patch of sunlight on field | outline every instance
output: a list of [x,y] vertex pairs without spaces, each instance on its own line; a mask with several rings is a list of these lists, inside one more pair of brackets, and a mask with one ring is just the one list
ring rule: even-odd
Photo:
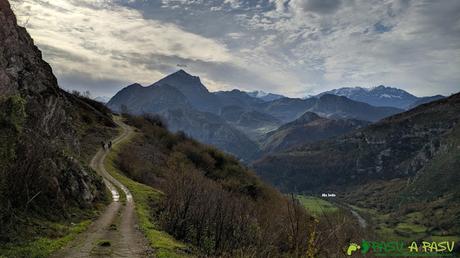
[[336,212],[339,210],[335,205],[321,198],[311,196],[307,196],[299,195],[297,197],[301,203],[308,211],[312,213],[312,215],[317,217],[322,215],[325,214]]

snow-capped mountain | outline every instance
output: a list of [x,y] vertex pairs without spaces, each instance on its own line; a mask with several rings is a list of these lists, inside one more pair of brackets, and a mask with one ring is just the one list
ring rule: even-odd
[[375,87],[371,88],[355,87],[346,87],[327,91],[317,95],[319,97],[325,94],[331,94],[346,97],[353,100],[367,103],[374,106],[382,106],[395,107],[403,109],[406,109],[412,106],[415,102],[419,100],[420,98],[411,94],[406,91],[397,88],[382,85]]
[[269,101],[271,101],[279,99],[286,97],[285,96],[277,94],[269,93],[262,91],[254,91],[250,92],[247,92],[248,95],[252,97],[258,98],[268,102]]
[[110,97],[104,96],[99,96],[93,99],[95,100],[105,104],[106,103],[110,100]]

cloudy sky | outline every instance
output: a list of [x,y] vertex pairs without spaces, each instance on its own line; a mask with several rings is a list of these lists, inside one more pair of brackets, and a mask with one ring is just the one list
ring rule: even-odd
[[369,87],[382,84],[402,88],[416,95],[450,94],[460,90],[460,0],[431,1],[417,0],[191,0],[11,0],[19,20],[29,31],[44,54],[45,58],[52,66],[62,88],[81,90],[90,90],[93,96],[111,96],[123,87],[134,82],[148,85],[183,66],[186,71],[201,77],[206,86],[212,91],[237,88],[245,90],[261,90],[298,97],[344,86],[360,86]]

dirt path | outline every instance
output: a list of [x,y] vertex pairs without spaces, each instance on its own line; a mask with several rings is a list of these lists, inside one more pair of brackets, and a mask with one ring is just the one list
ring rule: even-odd
[[351,207],[349,207],[350,211],[355,218],[357,219],[358,223],[359,224],[361,228],[366,228],[367,226],[367,221],[355,210]]
[[[65,248],[52,256],[57,258],[68,257],[153,257],[147,241],[138,228],[136,220],[135,207],[134,201],[131,194],[127,188],[108,173],[104,166],[104,161],[109,151],[101,149],[93,158],[90,165],[94,170],[104,178],[104,182],[112,194],[112,202],[98,219],[91,224],[88,230],[80,235]],[[133,135],[133,129],[118,119],[114,120],[122,130],[122,133],[112,141],[114,146]],[[120,202],[120,194],[117,188],[122,190],[122,194],[126,197],[124,203]]]
[[333,203],[338,207],[342,208],[342,209],[350,211],[351,215],[355,218],[359,226],[364,229],[367,227],[368,223],[365,218],[361,216],[359,212],[352,206],[346,203],[338,201],[334,201]]

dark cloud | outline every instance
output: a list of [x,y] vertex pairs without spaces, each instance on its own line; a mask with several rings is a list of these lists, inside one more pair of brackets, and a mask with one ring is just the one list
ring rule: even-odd
[[337,11],[340,6],[341,6],[342,2],[341,0],[302,0],[300,4],[300,6],[303,10],[320,14],[331,14]]
[[447,0],[443,1],[422,1],[417,4],[414,7],[416,11],[420,12],[420,15],[417,20],[418,33],[427,33],[436,32],[440,34],[440,36],[447,37],[451,37],[460,38],[460,1],[456,0]]
[[380,21],[374,24],[374,30],[379,33],[383,33],[391,31],[392,27],[393,26],[386,25],[381,21]]
[[[248,12],[241,9],[232,9],[221,0],[213,0],[209,1],[163,1],[168,3],[175,8],[162,7],[161,1],[126,1],[122,4],[140,10],[146,19],[152,19],[175,24],[187,30],[187,31],[211,38],[218,38],[223,36],[229,32],[245,30],[245,28],[239,24],[234,22],[228,22],[234,19],[236,14],[243,14]],[[221,10],[217,12],[209,10],[216,6],[222,6]],[[245,2],[252,2],[253,6],[255,1],[252,0],[248,1],[240,1],[242,6],[250,5]]]
[[237,66],[230,63],[218,63],[196,62],[189,65],[189,69],[198,74],[202,75],[207,79],[213,80],[218,83],[224,83],[229,86],[226,90],[236,88],[250,90],[263,89],[269,91],[273,91],[278,92],[282,85],[269,79],[262,74],[253,72],[249,69]]
[[[124,58],[134,65],[141,65],[151,70],[159,71],[164,74],[168,74],[174,72],[178,69],[176,64],[180,64],[187,67],[186,70],[207,80],[210,80],[224,84],[230,85],[235,88],[256,89],[276,90],[280,85],[265,78],[259,74],[252,72],[246,67],[239,67],[230,63],[214,62],[209,62],[182,58],[178,56],[171,56],[155,54],[121,56],[121,52],[119,58]],[[152,78],[152,83],[154,82]]]
[[60,87],[70,91],[71,90],[76,90],[82,92],[86,91],[90,91],[92,97],[103,96],[111,97],[118,91],[124,87],[135,82],[125,81],[112,80],[96,79],[91,77],[91,75],[79,72],[67,72],[63,74],[57,74],[58,82]]

